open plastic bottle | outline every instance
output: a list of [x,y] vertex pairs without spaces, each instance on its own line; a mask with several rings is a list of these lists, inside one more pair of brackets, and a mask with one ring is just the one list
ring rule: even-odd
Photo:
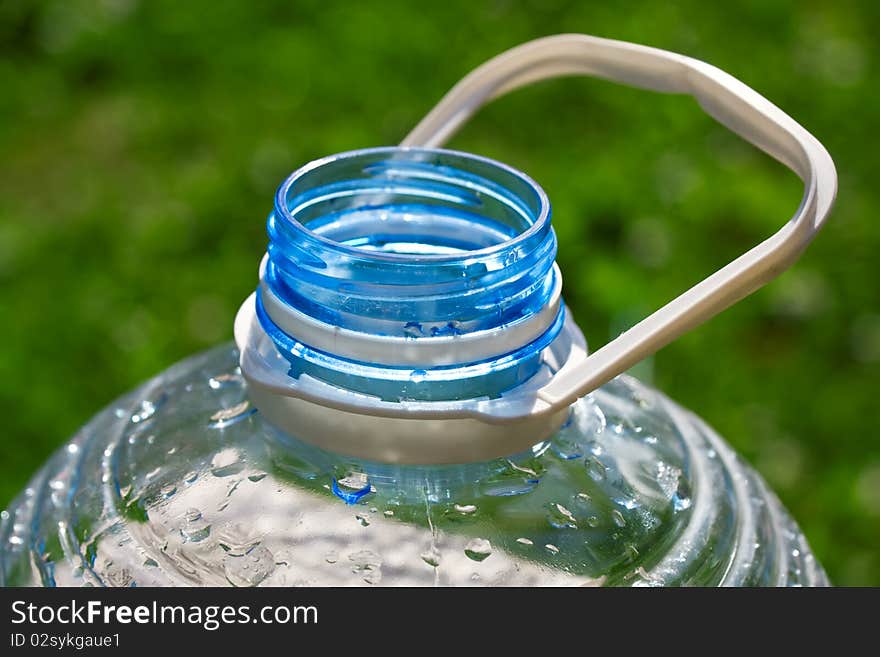
[[[761,286],[794,262],[828,216],[836,190],[835,168],[825,149],[791,118],[740,82],[706,63],[661,50],[580,35],[563,35],[530,42],[490,60],[459,83],[398,147],[353,151],[314,161],[295,172],[280,186],[268,224],[269,242],[256,293],[244,302],[235,320],[235,341],[177,364],[101,411],[53,456],[3,515],[0,527],[0,583],[7,585],[748,585],[823,585],[828,581],[801,533],[765,484],[703,421],[622,371]],[[774,235],[592,354],[564,304],[548,198],[529,176],[487,158],[437,148],[484,103],[510,90],[549,76],[588,74],[663,92],[692,94],[713,117],[793,169],[805,183],[804,199],[793,218]]]

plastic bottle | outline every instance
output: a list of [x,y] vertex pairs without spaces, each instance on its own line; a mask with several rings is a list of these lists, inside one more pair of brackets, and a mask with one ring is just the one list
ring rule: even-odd
[[[800,531],[761,479],[702,420],[621,371],[751,291],[790,264],[822,224],[834,197],[834,168],[821,145],[767,101],[715,68],[671,53],[574,34],[534,41],[492,60],[463,80],[398,148],[367,149],[324,158],[297,170],[278,189],[257,291],[243,305],[235,321],[235,341],[175,365],[103,410],[54,455],[3,515],[0,529],[0,582],[6,585],[219,585],[822,585],[828,582]],[[483,157],[435,148],[486,99],[537,78],[582,71],[668,91],[690,91],[714,115],[796,169],[806,181],[805,201],[782,231],[591,355],[563,300],[548,198],[527,175]]]

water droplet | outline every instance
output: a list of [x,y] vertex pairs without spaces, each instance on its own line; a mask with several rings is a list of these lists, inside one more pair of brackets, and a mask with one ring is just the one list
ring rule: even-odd
[[382,559],[379,555],[369,550],[363,550],[358,552],[350,554],[348,558],[353,563],[352,572],[362,574],[364,581],[370,584],[377,584],[381,581],[382,575],[381,571]]
[[476,506],[471,504],[469,505],[464,505],[454,504],[454,510],[458,512],[465,515],[473,514],[477,510]]
[[672,498],[674,511],[682,511],[688,509],[692,504],[690,487],[688,481],[680,477],[676,491]]
[[246,400],[229,408],[219,410],[210,416],[210,420],[215,423],[215,426],[225,426],[252,413],[256,409],[250,409],[250,402]]
[[177,491],[177,487],[172,484],[167,484],[161,487],[160,493],[163,497],[167,499],[173,496]]
[[418,322],[408,322],[404,327],[404,334],[408,337],[416,338],[424,336],[422,325]]
[[510,266],[517,262],[519,256],[517,250],[511,250],[506,254],[504,261],[504,266]]
[[331,489],[334,494],[349,505],[353,505],[373,490],[366,473],[354,472],[338,480],[334,478],[331,481]]
[[521,537],[516,539],[518,543],[525,545],[530,546],[534,544],[532,540],[529,539],[524,537]]
[[492,546],[488,540],[480,538],[473,539],[465,546],[464,551],[467,557],[475,561],[480,562],[488,558],[492,552]]
[[486,496],[493,497],[505,497],[521,495],[529,493],[534,490],[537,484],[537,480],[530,480],[524,479],[520,476],[512,476],[501,474],[493,478],[488,479],[482,482],[481,489]]
[[638,501],[633,498],[625,497],[615,498],[614,503],[628,510],[632,510],[640,506],[639,505]]
[[534,469],[517,464],[510,460],[506,460],[506,468],[488,477],[481,482],[481,489],[484,495],[495,497],[501,497],[521,495],[531,492],[540,481],[540,476]]
[[239,384],[242,382],[241,376],[233,374],[222,374],[209,378],[208,383],[210,388],[215,390],[232,385]]
[[338,553],[335,551],[330,551],[325,554],[325,561],[330,564],[335,564],[338,560]]
[[369,520],[365,517],[361,515],[356,515],[355,517],[358,522],[361,526],[366,527],[370,525],[370,524]]
[[239,474],[245,466],[236,449],[224,449],[213,457],[211,467],[212,465],[211,473],[217,477],[225,477]]
[[555,555],[559,553],[559,549],[557,546],[548,543],[544,546],[546,550],[550,553]]
[[423,382],[427,375],[427,373],[424,369],[416,369],[411,372],[410,376],[410,380],[414,383],[418,383]]
[[183,517],[183,521],[179,529],[181,535],[185,542],[190,542],[194,543],[203,541],[210,535],[211,527],[203,518],[201,512],[197,509],[192,508],[187,510]]
[[382,573],[381,569],[377,569],[368,570],[363,578],[366,583],[373,585],[378,585],[381,581],[382,577]]
[[151,558],[147,558],[144,562],[143,566],[148,567],[158,567],[158,562]]
[[614,524],[621,528],[625,526],[626,522],[621,512],[615,509],[611,512],[611,516]]
[[661,490],[667,499],[671,499],[677,490],[682,472],[679,468],[669,465],[662,461],[658,461],[655,466],[655,476]]
[[507,462],[510,468],[516,471],[524,474],[534,479],[538,479],[538,473],[534,470],[530,468],[523,466],[517,464],[512,461],[508,460]]
[[133,414],[132,414],[130,419],[132,423],[139,423],[145,421],[155,414],[156,407],[150,400],[143,400],[140,404],[139,409]]
[[236,587],[249,587],[256,586],[268,577],[275,569],[274,556],[270,550],[262,546],[258,546],[242,556],[236,556],[231,553],[227,553],[223,561],[224,570],[227,580]]
[[195,471],[190,472],[184,476],[184,482],[188,484],[192,483],[197,479],[198,475]]
[[381,556],[374,552],[369,550],[364,550],[349,554],[348,558],[353,563],[355,567],[361,568],[381,566],[382,562]]
[[587,446],[590,453],[594,456],[598,457],[605,453],[605,449],[603,445],[597,441],[594,440],[589,442]]
[[558,456],[564,460],[574,460],[583,456],[583,450],[576,441],[560,436],[559,436],[553,441],[552,446],[554,451]]
[[222,524],[215,532],[215,536],[221,549],[235,556],[241,556],[248,553],[261,543],[262,535],[256,533],[256,529],[246,522],[239,522],[231,521]]
[[421,559],[427,564],[435,568],[439,567],[441,559],[440,553],[435,546],[431,546],[431,547],[420,555]]
[[383,513],[383,515],[387,517],[391,517],[394,516],[394,511],[389,509],[390,510],[385,510]]
[[550,510],[547,517],[550,524],[557,529],[572,528],[577,528],[577,521],[571,512],[565,507],[557,503],[551,503],[549,507]]
[[590,527],[594,528],[599,526],[600,522],[598,517],[594,515],[592,515],[587,518],[587,523]]
[[572,497],[572,502],[575,507],[581,510],[586,511],[592,510],[593,508],[592,500],[589,494],[583,492],[579,492]]
[[250,481],[255,483],[260,481],[266,477],[266,473],[257,473],[259,474],[254,474],[247,476]]
[[643,566],[639,566],[635,572],[650,586],[659,586],[662,582],[661,578],[648,572]]
[[[114,568],[108,568],[104,574],[104,578],[111,587],[118,587],[116,588],[128,587],[132,585],[133,579],[127,568],[118,569]],[[107,562],[106,566],[110,566],[113,562]]]
[[602,482],[606,477],[606,466],[594,457],[588,457],[585,462],[588,475],[596,482]]

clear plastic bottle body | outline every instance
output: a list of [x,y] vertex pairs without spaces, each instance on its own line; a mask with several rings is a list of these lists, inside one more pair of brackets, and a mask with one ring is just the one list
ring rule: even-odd
[[620,377],[574,404],[568,422],[554,437],[517,456],[455,466],[394,466],[351,459],[321,451],[273,428],[250,403],[234,347],[225,345],[177,364],[101,412],[56,453],[3,514],[0,529],[0,582],[5,585],[75,586],[222,585],[249,586],[516,585],[826,585],[827,580],[800,531],[761,479],[705,424],[657,392],[629,377]]

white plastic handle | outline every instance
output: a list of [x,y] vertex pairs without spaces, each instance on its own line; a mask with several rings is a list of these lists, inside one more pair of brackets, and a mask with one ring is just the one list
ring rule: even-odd
[[478,67],[456,85],[402,142],[402,146],[438,147],[448,140],[481,106],[506,93],[539,80],[570,75],[591,75],[657,92],[691,94],[709,115],[793,170],[805,183],[804,197],[796,213],[777,233],[684,293],[584,359],[562,368],[537,395],[553,409],[563,408],[775,278],[796,260],[827,219],[836,195],[837,179],[834,164],[826,149],[798,123],[748,86],[712,65],[679,54],[640,45],[577,34],[565,34],[538,39],[509,50]]

